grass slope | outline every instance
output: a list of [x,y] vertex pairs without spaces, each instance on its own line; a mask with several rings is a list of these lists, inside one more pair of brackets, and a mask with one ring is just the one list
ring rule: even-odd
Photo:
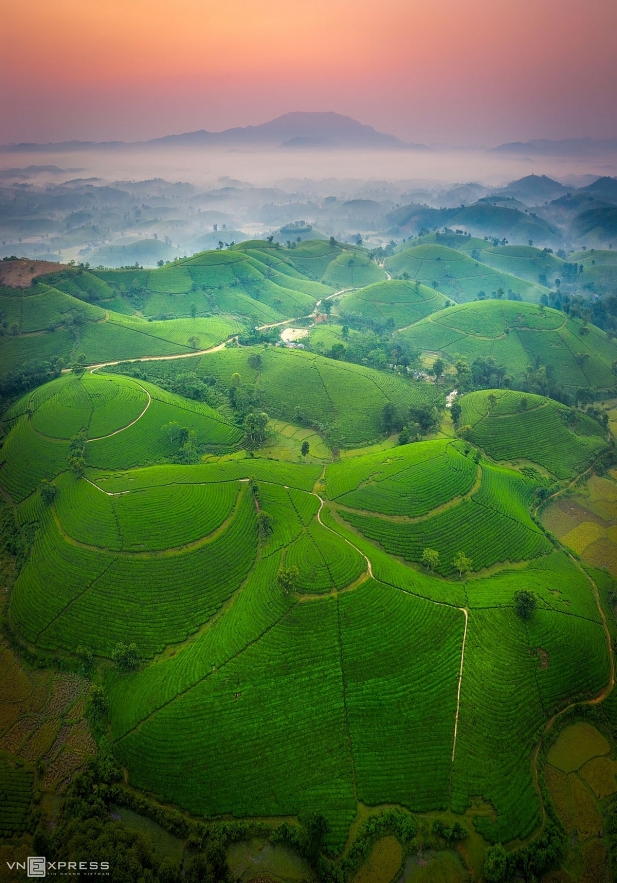
[[[473,428],[468,437],[494,459],[507,461],[530,460],[541,465],[558,478],[563,479],[582,472],[606,445],[606,433],[598,423],[587,416],[544,397],[505,390],[487,390],[468,394],[461,399],[462,413],[461,421]],[[493,396],[498,402],[491,408],[488,396]],[[520,406],[523,399],[526,407]]]
[[424,285],[400,280],[388,280],[389,281],[374,284],[344,296],[338,303],[338,312],[355,315],[367,320],[382,324],[392,319],[396,328],[408,326],[430,314],[445,307],[448,299],[439,292]]
[[539,301],[541,294],[548,293],[547,289],[537,283],[530,283],[505,273],[490,268],[462,252],[440,245],[415,245],[386,259],[386,267],[390,272],[398,274],[407,273],[413,279],[437,289],[442,293],[460,303],[468,302],[475,299],[482,290],[489,296],[500,289],[504,292],[504,298],[510,290],[528,301]]
[[534,365],[537,357],[540,364],[551,365],[560,382],[572,391],[582,387],[589,387],[600,390],[613,388],[615,381],[611,366],[617,355],[617,348],[599,328],[589,325],[585,333],[581,333],[582,323],[554,310],[523,303],[504,301],[480,301],[451,308],[432,315],[401,333],[410,345],[420,349],[439,352],[452,362],[464,357],[470,364],[476,358],[494,357],[498,364],[505,365],[508,373],[517,378],[522,377],[530,364]]

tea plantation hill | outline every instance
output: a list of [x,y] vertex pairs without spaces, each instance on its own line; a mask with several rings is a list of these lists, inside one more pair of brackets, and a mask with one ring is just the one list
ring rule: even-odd
[[479,301],[450,308],[433,314],[400,333],[401,338],[412,347],[441,354],[454,365],[460,358],[471,364],[475,358],[493,358],[498,365],[503,367],[502,376],[506,374],[519,383],[529,367],[552,366],[553,377],[571,394],[582,388],[608,391],[615,387],[615,376],[611,368],[617,357],[617,347],[601,329],[553,309],[522,302],[492,300],[488,302]]
[[538,283],[527,282],[514,276],[493,269],[462,252],[440,245],[412,245],[412,246],[386,259],[385,266],[390,273],[400,276],[407,274],[412,279],[433,287],[460,303],[476,300],[481,292],[490,297],[500,290],[504,299],[510,292],[524,300],[538,302],[544,293],[548,296],[549,290]]
[[[487,840],[506,842],[531,835],[543,816],[529,758],[550,715],[573,699],[599,695],[610,680],[609,645],[592,583],[576,562],[554,545],[529,514],[543,481],[538,468],[524,473],[487,460],[471,441],[442,438],[350,457],[325,467],[273,461],[239,451],[240,433],[220,413],[144,382],[112,375],[70,374],[25,395],[8,413],[0,489],[15,505],[19,525],[37,525],[32,550],[9,596],[8,617],[14,635],[32,649],[71,658],[79,646],[92,648],[109,705],[108,737],[132,784],[200,816],[275,817],[322,811],[329,821],[328,849],[339,853],[360,805],[400,804],[414,811],[471,811],[468,817]],[[291,388],[330,364],[308,353],[263,351],[265,388],[273,389],[292,363],[300,366]],[[562,473],[569,481],[594,453],[591,424],[562,439],[581,454],[564,459]],[[191,428],[199,442],[219,455],[192,465],[172,463],[188,440],[169,430],[175,424]],[[204,371],[247,373],[249,351],[228,350],[201,357]],[[116,644],[136,642],[142,660],[138,671],[122,673],[110,663]],[[515,593],[522,589],[534,591],[538,608],[526,623],[515,614]],[[288,593],[276,583],[281,567],[299,571]],[[528,434],[541,424],[544,406],[531,400]],[[439,553],[432,573],[419,565],[426,546]],[[362,368],[352,383],[377,375],[389,384],[398,379]],[[505,397],[494,406],[496,420],[515,406]],[[340,410],[341,430],[351,434],[355,417]],[[490,814],[471,806],[478,793],[493,808]],[[483,412],[471,396],[464,413]],[[548,667],[539,663],[538,648],[551,660]],[[352,366],[330,363],[342,375]],[[40,485],[46,477],[56,493]],[[514,445],[508,455],[523,456]]]
[[364,249],[318,241],[306,243],[292,249],[281,249],[267,242],[250,241],[223,251],[210,251],[151,271],[137,269],[100,271],[70,268],[34,279],[31,288],[0,287],[0,315],[5,333],[0,343],[0,370],[3,374],[30,362],[60,358],[71,364],[83,353],[86,364],[122,359],[195,352],[218,344],[249,325],[274,323],[311,313],[318,301],[340,289],[364,285],[383,279],[385,274]]
[[[402,412],[436,401],[440,395],[433,385],[415,382],[359,365],[335,361],[311,352],[273,348],[248,348],[242,347],[224,350],[202,357],[196,372],[201,377],[215,377],[227,391],[231,388],[233,375],[240,374],[240,395],[245,387],[256,394],[259,404],[267,413],[288,421],[319,427],[336,447],[352,447],[377,441],[382,438],[382,415],[385,405],[391,402]],[[259,367],[251,367],[251,355],[260,355]]]
[[542,396],[508,390],[499,389],[477,391],[464,396],[460,401],[462,411],[460,423],[470,428],[464,435],[496,461],[538,464],[557,479],[565,479],[574,474],[581,474],[607,448],[606,431],[600,423],[584,412],[569,408]]
[[[617,286],[617,250],[591,248],[568,253],[566,260],[549,250],[527,245],[495,244],[492,239],[486,240],[449,230],[449,231],[423,234],[395,248],[397,254],[417,245],[439,245],[460,251],[477,261],[499,271],[516,277],[532,284],[552,288],[554,292],[579,293],[587,297],[590,293],[602,296],[613,294]],[[558,278],[559,286],[554,285]]]
[[71,364],[83,357],[86,364],[93,364],[106,360],[120,359],[194,352],[220,343],[243,329],[244,325],[232,316],[214,316],[151,322],[137,316],[124,315],[81,300],[39,281],[29,289],[17,290],[4,288],[0,290],[0,309],[4,315],[8,333],[0,339],[0,373],[5,374],[35,362],[63,359],[63,364]]
[[[109,295],[120,298],[131,312],[137,310],[147,318],[191,316],[191,306],[195,305],[198,315],[217,311],[245,316],[256,324],[264,324],[310,313],[318,300],[340,289],[351,287],[361,287],[385,278],[385,272],[370,258],[366,249],[318,240],[299,243],[289,250],[275,243],[253,240],[235,245],[225,250],[206,251],[192,257],[176,261],[156,270],[90,270],[85,280],[71,279],[88,292],[93,277],[97,286],[104,285]],[[79,290],[67,283],[65,287],[68,292],[79,296]]]
[[343,317],[349,315],[379,325],[386,326],[389,322],[396,328],[406,327],[434,312],[442,309],[450,304],[449,299],[441,293],[427,286],[404,280],[391,280],[371,285],[341,296],[337,301],[336,310]]

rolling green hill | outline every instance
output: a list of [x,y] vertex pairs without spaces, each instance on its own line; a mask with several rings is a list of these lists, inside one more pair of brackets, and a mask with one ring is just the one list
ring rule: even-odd
[[505,301],[468,303],[433,314],[400,334],[411,346],[440,353],[453,363],[461,357],[471,364],[474,359],[492,357],[514,378],[522,378],[530,364],[551,365],[555,376],[564,387],[572,391],[584,387],[600,390],[613,388],[615,381],[611,366],[617,357],[617,348],[601,330],[590,324],[585,330],[580,320],[569,319],[566,315],[554,310],[530,304]]
[[[311,352],[274,347],[234,347],[204,355],[192,369],[201,380],[215,379],[227,398],[233,385],[239,398],[248,396],[254,407],[264,409],[270,416],[321,429],[332,446],[351,447],[370,443],[383,438],[381,417],[384,406],[390,401],[403,411],[435,400],[436,394],[434,387],[358,365],[332,360]],[[147,376],[156,383],[157,376],[168,376],[188,370],[182,362],[148,363]],[[251,367],[248,360],[257,354],[261,358],[258,367]],[[131,374],[134,369],[128,366],[126,371]],[[124,370],[121,366],[110,370]]]
[[[539,822],[540,809],[528,761],[539,727],[573,695],[594,695],[608,678],[608,658],[599,614],[585,575],[564,555],[557,552],[528,513],[535,484],[517,472],[477,460],[464,441],[434,440],[356,457],[323,468],[248,457],[185,465],[139,466],[157,446],[146,420],[155,404],[168,405],[167,419],[183,409],[207,420],[212,415],[149,384],[112,376],[70,375],[43,387],[13,407],[0,484],[16,501],[20,524],[39,523],[32,551],[10,595],[9,618],[16,635],[48,653],[74,654],[80,644],[109,659],[117,642],[136,642],[143,664],[128,674],[107,665],[103,674],[114,754],[128,771],[129,783],[202,816],[274,817],[323,812],[329,823],[328,847],[341,850],[360,801],[366,805],[397,803],[416,812],[469,809],[479,787],[494,809],[492,815],[470,813],[478,830],[491,841],[527,836]],[[67,468],[68,438],[80,426],[86,427],[86,475],[80,478]],[[539,606],[528,628],[514,615],[514,594],[521,588],[533,588]],[[461,550],[471,558],[472,579],[453,578],[453,559]],[[280,567],[298,567],[294,590],[285,594],[276,584]],[[426,545],[440,553],[435,575],[416,566]],[[306,375],[306,353],[270,351],[264,358],[297,360]],[[56,489],[53,501],[45,502],[38,489],[42,471]],[[533,656],[538,645],[551,656],[550,670],[537,669]],[[125,467],[99,446],[114,442],[124,453]],[[270,515],[269,531],[258,530],[260,512]],[[501,397],[495,410],[507,417],[511,405]],[[498,664],[486,665],[499,645]],[[35,445],[26,457],[24,443]]]
[[[441,872],[443,855],[456,861],[456,883],[464,868],[433,822],[457,823],[477,880],[488,844],[507,843],[509,860],[539,878],[536,844],[555,835],[541,773],[545,750],[579,712],[577,703],[593,700],[584,715],[607,739],[605,797],[597,801],[593,775],[587,801],[599,818],[615,795],[612,684],[617,621],[610,606],[614,584],[606,573],[590,572],[541,526],[540,503],[579,505],[568,489],[594,463],[604,470],[580,530],[610,532],[616,497],[606,430],[591,415],[539,395],[488,386],[477,360],[495,359],[494,382],[523,383],[544,367],[573,396],[581,388],[612,397],[617,347],[599,328],[542,305],[507,299],[507,289],[533,301],[544,292],[533,276],[560,271],[557,258],[527,247],[503,247],[447,233],[388,257],[389,271],[413,278],[391,280],[364,249],[317,240],[286,249],[260,240],[205,253],[151,271],[64,269],[23,289],[1,289],[0,373],[32,361],[57,358],[121,365],[64,374],[23,394],[3,413],[0,482],[7,640],[28,652],[28,677],[0,674],[1,833],[33,828],[39,807],[53,813],[68,777],[97,749],[78,752],[63,721],[83,728],[82,744],[93,745],[85,715],[102,747],[104,776],[111,752],[124,774],[96,792],[101,819],[125,802],[170,826],[178,848],[192,854],[260,835],[279,825],[271,847],[291,868],[292,850],[319,854],[322,844],[303,843],[305,825],[324,828],[320,878],[354,883],[358,864],[385,834],[409,841],[396,825],[381,829],[386,807],[419,814],[415,849],[429,847],[437,856],[422,878]],[[335,312],[374,323],[376,330],[319,322],[310,329],[309,346],[327,351],[342,340],[360,365],[299,348],[218,344],[257,325],[305,315],[336,290]],[[403,425],[413,408],[443,404],[445,392],[477,388],[462,397],[457,436],[448,415],[433,438],[401,444],[390,414]],[[441,354],[450,365],[437,382],[415,381],[385,365],[401,340],[409,346],[395,352]],[[67,745],[50,765],[29,747],[30,730]],[[569,847],[567,862],[589,880],[588,844],[605,842],[595,836]],[[583,276],[613,272],[610,252],[582,252]],[[271,419],[263,446],[250,438],[250,414],[264,410]],[[446,306],[450,298],[469,300],[481,289],[504,287],[504,297]],[[134,643],[137,660],[123,667],[122,647]],[[54,665],[53,686],[39,679],[39,668]],[[65,692],[76,705],[58,722]],[[54,764],[59,768],[56,791],[47,784]],[[185,358],[128,362],[142,355]],[[519,592],[533,593],[525,616]],[[366,350],[353,354],[352,341],[368,341]],[[369,831],[360,856],[357,831]]]
[[505,390],[486,390],[468,394],[461,399],[462,414],[461,422],[472,427],[468,438],[496,460],[514,461],[521,460],[538,463],[560,479],[581,473],[606,446],[606,431],[593,419],[541,396]]
[[150,318],[190,316],[193,304],[199,316],[214,311],[243,316],[260,325],[310,313],[318,300],[338,289],[363,286],[385,279],[385,273],[370,257],[364,248],[318,240],[301,243],[290,249],[259,240],[250,240],[224,250],[206,251],[188,258],[180,259],[154,270],[131,269],[75,271],[50,277],[55,286],[77,295],[76,284],[88,295],[97,297],[104,306],[107,298],[123,300],[131,308]]
[[350,314],[380,324],[384,324],[391,319],[397,328],[407,326],[446,306],[448,299],[441,293],[424,285],[405,281],[391,280],[385,282],[377,283],[343,296],[336,307],[340,314]]
[[489,297],[501,289],[504,298],[511,292],[525,300],[538,302],[542,293],[548,293],[548,289],[537,283],[526,282],[514,276],[495,270],[459,251],[440,245],[415,245],[386,259],[386,266],[389,271],[398,275],[406,273],[413,279],[432,287],[458,302],[474,301],[482,291]]
[[243,330],[244,325],[232,316],[214,316],[151,322],[136,316],[128,316],[85,303],[56,289],[44,286],[45,290],[39,294],[40,285],[18,294],[14,292],[3,298],[3,305],[9,315],[21,316],[21,330],[0,338],[0,372],[4,374],[34,362],[61,358],[65,365],[81,361],[89,365],[107,361],[192,353],[220,343]]

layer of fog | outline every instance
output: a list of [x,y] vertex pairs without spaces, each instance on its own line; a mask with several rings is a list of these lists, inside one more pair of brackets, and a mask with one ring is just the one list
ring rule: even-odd
[[319,195],[328,195],[333,178],[353,189],[361,182],[375,181],[404,182],[411,186],[428,183],[432,186],[475,181],[494,187],[533,173],[547,175],[565,183],[577,183],[577,178],[587,175],[600,176],[617,174],[617,156],[595,157],[520,157],[479,150],[437,151],[313,151],[280,149],[275,151],[206,150],[150,148],[145,150],[127,149],[48,153],[12,153],[1,156],[0,166],[22,168],[32,165],[52,165],[73,171],[76,178],[100,177],[109,182],[119,180],[141,180],[158,177],[171,181],[186,181],[202,187],[220,186],[220,179],[228,177],[256,186],[298,186],[302,181],[306,189],[312,184]]

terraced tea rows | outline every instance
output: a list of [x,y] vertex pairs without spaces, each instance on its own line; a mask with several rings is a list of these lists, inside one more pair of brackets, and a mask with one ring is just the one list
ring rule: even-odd
[[8,763],[5,759],[0,758],[0,836],[9,838],[14,834],[21,834],[23,830],[32,795],[33,774],[31,770],[22,768],[17,768]]
[[522,379],[529,365],[539,364],[552,366],[555,376],[571,393],[580,388],[611,389],[614,385],[614,375],[610,367],[617,356],[617,348],[600,329],[590,325],[583,328],[581,321],[572,319],[554,310],[525,303],[505,301],[479,301],[451,308],[431,315],[400,333],[405,342],[412,347],[439,353],[454,363],[461,357],[471,364],[474,359],[492,357],[513,377]]
[[463,455],[453,443],[436,441],[404,446],[397,450],[352,459],[328,466],[326,474],[329,498],[340,504],[354,509],[371,511],[388,515],[421,516],[457,497],[467,494],[471,489],[476,478],[477,469],[473,461]]
[[342,297],[337,308],[340,313],[356,315],[379,324],[384,324],[391,319],[397,329],[408,326],[434,312],[443,309],[449,300],[442,294],[427,286],[405,281],[390,280],[373,284]]
[[547,288],[537,283],[526,282],[519,278],[493,269],[461,252],[442,245],[414,245],[386,259],[386,266],[391,272],[401,274],[405,272],[413,279],[438,289],[460,303],[474,300],[482,290],[489,296],[500,288],[504,294],[511,291],[529,301],[539,301],[541,293],[549,293]]
[[464,621],[461,611],[435,605],[379,583],[371,582],[339,598],[343,667],[353,759],[359,800],[368,805],[398,803],[415,810],[444,809],[449,805],[448,790],[458,678]]
[[[472,393],[462,398],[462,422],[473,427],[468,438],[497,460],[530,460],[543,466],[560,479],[583,472],[605,445],[605,434],[600,424],[553,401],[535,395],[493,390]],[[496,407],[490,409],[489,396],[493,396],[497,401]]]
[[474,571],[499,563],[512,562],[536,557],[549,551],[550,544],[528,515],[523,504],[527,490],[525,482],[513,473],[483,464],[481,485],[471,497],[440,513],[411,523],[407,523],[359,514],[352,511],[340,510],[340,514],[354,527],[370,539],[377,541],[387,553],[420,563],[424,548],[435,549],[439,554],[438,572],[445,575],[455,573],[454,557],[461,551],[471,560]]

